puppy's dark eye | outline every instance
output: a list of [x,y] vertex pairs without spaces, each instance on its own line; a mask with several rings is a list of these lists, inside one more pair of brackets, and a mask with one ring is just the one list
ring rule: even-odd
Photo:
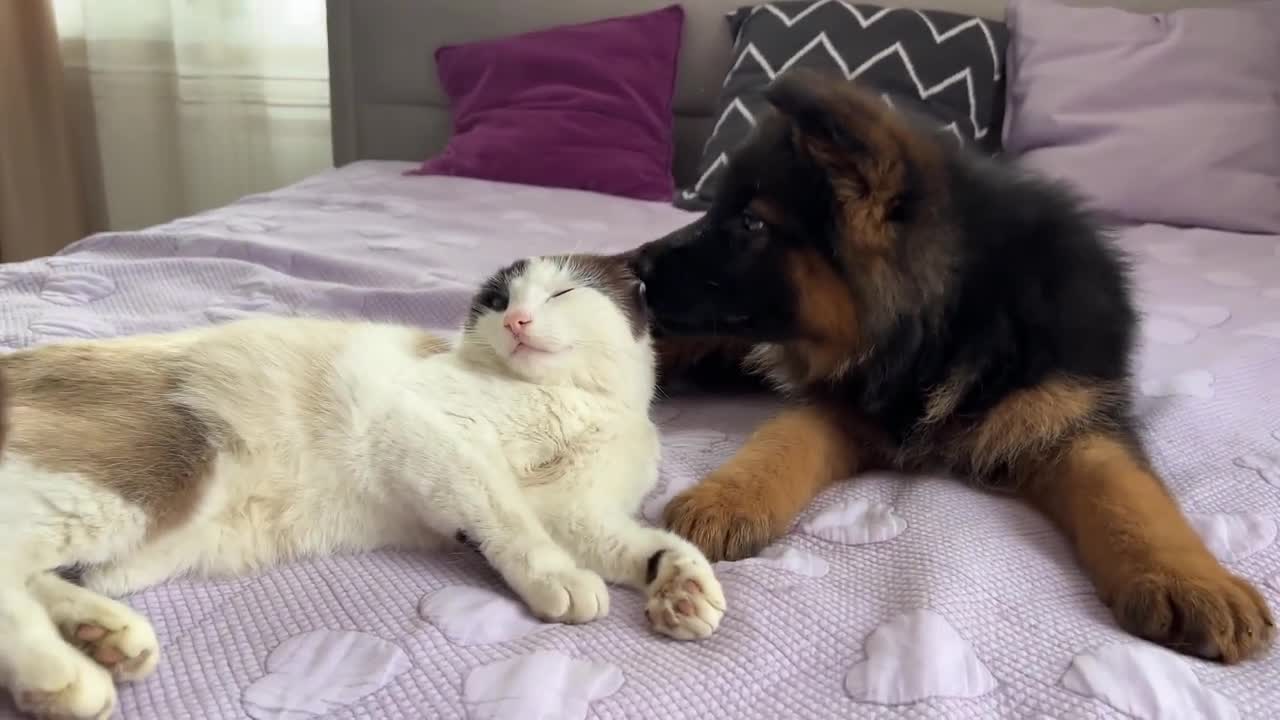
[[566,294],[577,288],[569,288],[557,292],[552,294],[549,299],[557,298]]
[[764,227],[764,222],[749,211],[744,211],[742,215],[742,224],[744,229],[749,232],[753,233],[761,231]]

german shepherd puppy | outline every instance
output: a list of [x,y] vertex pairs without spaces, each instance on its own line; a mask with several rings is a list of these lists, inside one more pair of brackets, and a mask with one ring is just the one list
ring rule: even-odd
[[665,522],[716,560],[748,557],[782,534],[815,495],[832,483],[870,469],[947,472],[1024,498],[1064,531],[1100,596],[1126,631],[1190,654],[1234,664],[1266,648],[1273,634],[1273,618],[1260,592],[1222,567],[1188,523],[1145,455],[1132,416],[1130,363],[1137,321],[1125,262],[1068,190],[995,160],[964,152],[894,111],[865,89],[811,72],[793,70],[766,92],[772,108],[731,161],[710,210],[700,220],[631,252],[629,260],[643,281],[658,330],[664,378],[687,374],[709,377],[733,368],[756,375],[799,402],[758,429],[731,460],[666,506]]

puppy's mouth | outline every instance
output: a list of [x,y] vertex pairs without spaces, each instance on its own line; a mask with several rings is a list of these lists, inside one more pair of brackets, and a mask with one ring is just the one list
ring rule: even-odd
[[673,335],[733,335],[748,331],[752,321],[752,316],[745,313],[724,312],[713,309],[707,309],[689,313],[655,314],[652,318],[653,326],[658,332]]

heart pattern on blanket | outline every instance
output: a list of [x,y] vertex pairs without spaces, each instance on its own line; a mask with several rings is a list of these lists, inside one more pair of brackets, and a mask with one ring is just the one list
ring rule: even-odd
[[474,248],[485,242],[486,238],[477,234],[468,232],[449,232],[440,234],[437,239],[436,244],[443,248],[457,248],[461,249]]
[[265,234],[280,228],[279,223],[258,219],[238,219],[226,223],[227,230],[233,233],[240,234]]
[[1266,454],[1248,454],[1235,459],[1234,464],[1243,468],[1255,471],[1267,482],[1280,489],[1280,458]]
[[204,314],[211,324],[220,324],[245,319],[257,314],[265,314],[270,308],[271,302],[251,300],[238,305],[222,304],[211,306],[205,310]]
[[216,324],[238,320],[257,314],[265,314],[272,310],[276,301],[267,283],[262,281],[250,281],[237,286],[237,296],[225,298],[207,308],[204,313],[209,321]]
[[1228,699],[1211,689],[1204,687],[1185,661],[1171,651],[1150,644],[1125,642],[1108,645],[1076,655],[1060,682],[1063,687],[1080,695],[1096,698],[1119,711],[1144,720],[1169,720],[1211,718],[1218,720],[1232,720],[1240,717],[1238,710]]
[[907,527],[906,521],[896,514],[891,506],[862,499],[855,499],[839,503],[820,512],[801,527],[802,532],[821,539],[847,545],[856,545],[882,542],[893,539],[902,533]]
[[1233,562],[1245,559],[1273,545],[1277,536],[1277,525],[1273,518],[1265,515],[1252,513],[1233,514],[1188,514],[1189,521],[1205,541],[1210,550],[1223,562]]
[[374,240],[367,241],[365,247],[370,251],[376,253],[395,254],[400,253],[404,250],[399,243],[393,240]]
[[677,482],[669,477],[660,483],[660,488],[643,502],[641,513],[642,517],[653,524],[661,524],[666,505],[687,486]]
[[683,414],[683,410],[677,405],[673,403],[656,403],[651,410],[651,419],[660,427],[678,420]]
[[1224,324],[1231,316],[1230,310],[1224,306],[1208,305],[1163,304],[1152,306],[1148,311],[1141,325],[1142,334],[1150,341],[1163,344],[1182,345],[1189,344],[1199,336],[1200,329],[1214,328]]
[[558,720],[584,720],[591,703],[616,693],[625,680],[622,674],[614,665],[572,658],[557,651],[539,651],[474,668],[465,678],[463,690],[463,700],[470,720],[525,720],[529,718],[554,718]]
[[571,220],[565,224],[571,232],[578,233],[590,233],[607,234],[610,230],[609,226],[605,223],[593,220]]
[[1242,272],[1231,270],[1221,270],[1207,273],[1204,278],[1209,282],[1223,287],[1236,288],[1243,288],[1252,287],[1257,284],[1256,280]]
[[1267,322],[1238,330],[1238,334],[1276,339],[1280,339],[1280,322]]
[[511,597],[488,589],[469,586],[449,586],[426,595],[420,602],[419,613],[421,617],[437,627],[453,643],[464,646],[506,642],[555,627],[553,624],[541,622],[530,614],[523,604]]
[[798,548],[779,545],[771,545],[763,550],[756,556],[737,561],[716,563],[715,569],[719,573],[731,573],[746,570],[755,567],[765,567],[784,571],[792,576],[792,580],[772,584],[775,589],[790,587],[806,579],[825,577],[830,571],[830,564],[822,558],[814,554]]
[[1212,399],[1215,394],[1214,385],[1215,379],[1212,373],[1206,370],[1190,370],[1162,379],[1150,379],[1142,382],[1140,389],[1143,394],[1152,397],[1162,397],[1183,396],[1201,399]]
[[1188,344],[1195,340],[1198,335],[1198,331],[1189,325],[1178,320],[1162,317],[1150,317],[1145,319],[1141,327],[1144,337],[1150,341],[1163,344],[1182,345]]
[[[719,465],[737,446],[727,433],[711,430],[688,430],[664,428],[664,442],[668,447],[689,453],[692,457],[705,461],[700,467],[684,468],[689,472],[672,473],[669,468],[661,468],[658,487],[650,493],[642,503],[641,516],[652,523],[661,523],[665,507],[676,495],[694,485],[697,478]],[[678,410],[666,410],[654,420],[660,424],[672,422],[683,414]]]
[[316,630],[287,639],[272,652],[266,660],[267,674],[243,690],[242,701],[246,714],[255,720],[299,720],[328,714],[340,707],[347,706],[384,687],[411,667],[409,657],[399,646],[370,634],[356,631]]
[[682,448],[697,449],[701,455],[709,458],[717,465],[729,456],[731,452],[737,448],[738,442],[725,432],[711,429],[701,428],[692,430],[686,429],[672,430],[667,433],[664,439],[669,446]]
[[1187,243],[1177,242],[1159,242],[1146,245],[1144,249],[1150,256],[1164,263],[1175,265],[1189,265],[1195,262],[1195,250],[1193,246]]
[[71,306],[87,304],[112,294],[116,291],[116,283],[110,278],[94,272],[57,272],[46,277],[39,296],[44,301],[58,305]]
[[6,289],[11,285],[21,279],[23,279],[28,276],[20,272],[0,269],[0,290]]
[[893,705],[915,702],[929,698],[975,698],[995,690],[997,686],[995,678],[977,656],[970,645],[943,616],[929,609],[919,609],[896,616],[875,629],[864,643],[866,659],[853,666],[846,675],[844,686],[848,695],[856,701]]
[[415,270],[420,288],[434,290],[449,290],[454,289],[465,292],[469,298],[474,292],[474,284],[472,280],[460,277],[443,269],[437,268],[419,268]]
[[1226,307],[1215,305],[1198,305],[1163,304],[1151,306],[1152,312],[1163,316],[1170,317],[1204,328],[1218,327],[1225,323],[1231,316],[1230,310]]
[[70,317],[46,316],[32,322],[29,326],[30,332],[43,339],[58,340],[88,339],[109,337],[115,335],[117,331],[111,323],[99,316],[76,316]]
[[[367,239],[380,240],[384,240],[390,238],[398,238],[400,234],[396,230],[388,227],[376,226],[365,226],[356,230],[356,234]],[[379,250],[388,246],[399,249],[399,244],[393,243],[379,243]]]

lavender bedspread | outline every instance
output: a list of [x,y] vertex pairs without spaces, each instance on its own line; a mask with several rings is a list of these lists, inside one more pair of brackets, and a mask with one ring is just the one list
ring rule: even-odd
[[[1046,521],[1020,506],[939,478],[865,478],[826,493],[786,537],[757,559],[719,566],[731,609],[715,638],[696,644],[671,642],[647,631],[639,597],[617,588],[610,617],[584,628],[543,625],[528,618],[476,557],[380,553],[295,564],[253,577],[222,581],[177,581],[128,599],[155,622],[166,654],[156,677],[122,690],[122,716],[131,719],[465,718],[503,720],[610,718],[1113,718],[1266,718],[1280,705],[1280,653],[1231,669],[1175,655],[1120,634]],[[663,204],[451,178],[402,177],[407,164],[363,162],[147,231],[96,235],[47,260],[0,266],[0,333],[5,347],[187,327],[263,312],[372,318],[450,329],[461,319],[476,281],[517,256],[548,252],[622,249],[672,229],[691,217]],[[1237,572],[1256,580],[1275,607],[1280,600],[1280,238],[1142,225],[1121,238],[1137,261],[1145,323],[1139,397],[1154,458],[1215,551]],[[717,398],[664,402],[655,409],[666,436],[662,483],[644,509],[651,519],[670,495],[719,463],[773,407],[770,401]],[[0,700],[0,719],[13,716]]]

